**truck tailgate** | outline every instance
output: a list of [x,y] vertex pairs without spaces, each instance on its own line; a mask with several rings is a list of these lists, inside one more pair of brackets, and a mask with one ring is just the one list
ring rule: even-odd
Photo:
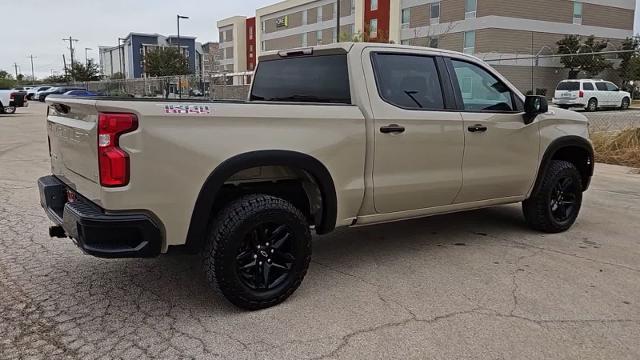
[[47,99],[48,106],[47,128],[50,151],[52,174],[83,195],[91,200],[99,203],[100,192],[97,144],[97,124],[98,114],[94,100],[78,99],[65,99],[59,102],[54,99]]

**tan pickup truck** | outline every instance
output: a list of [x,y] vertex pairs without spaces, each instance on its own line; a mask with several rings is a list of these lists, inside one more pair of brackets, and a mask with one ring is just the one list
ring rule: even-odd
[[233,304],[248,309],[268,308],[286,299],[301,284],[311,258],[311,232],[327,234],[337,227],[367,225],[522,202],[527,223],[536,231],[559,232],[569,229],[576,219],[593,171],[593,151],[588,136],[588,122],[582,115],[561,109],[549,109],[544,97],[525,97],[501,75],[477,58],[450,51],[394,45],[341,43],[336,45],[292,50],[261,57],[247,102],[197,102],[165,100],[49,97],[47,122],[52,174],[38,180],[42,205],[55,225],[50,228],[51,237],[70,237],[85,253],[106,258],[154,257],[180,247],[202,253],[205,275]]

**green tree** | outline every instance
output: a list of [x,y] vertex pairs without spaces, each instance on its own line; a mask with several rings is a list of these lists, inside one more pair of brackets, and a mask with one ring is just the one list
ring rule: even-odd
[[13,78],[12,74],[4,70],[0,70],[0,88],[10,88],[14,87],[16,83],[14,78]]
[[165,76],[184,75],[189,73],[189,66],[187,60],[176,48],[170,47],[161,47],[147,53],[144,59],[144,71],[147,75],[156,77]]
[[638,79],[636,75],[640,69],[637,69],[638,60],[638,52],[640,49],[640,39],[637,37],[629,37],[624,40],[621,46],[620,50],[626,51],[617,55],[620,60],[621,60],[619,68],[617,70],[618,74],[621,79],[621,87],[626,90],[628,90],[630,81]]
[[68,75],[52,75],[48,77],[47,77],[44,82],[48,84],[60,84],[67,83],[71,80],[70,79]]
[[579,54],[597,53],[607,48],[608,44],[607,40],[596,40],[594,36],[587,37],[584,41],[577,35],[567,35],[565,38],[557,42],[558,47],[556,53],[559,54],[567,54],[568,56],[561,57],[561,62],[563,66],[569,70],[569,79],[576,79],[580,72],[585,72],[590,76],[595,76],[605,70],[613,66],[602,54],[581,55]]
[[[147,75],[157,77],[163,77],[181,75],[189,74],[189,67],[187,59],[175,48],[171,47],[160,47],[146,53],[144,60],[144,71]],[[163,82],[163,86],[165,90],[165,99],[169,96],[170,81],[165,78]]]
[[100,80],[100,69],[98,65],[91,59],[85,64],[76,61],[68,72],[73,80],[84,82],[87,81],[95,81]]

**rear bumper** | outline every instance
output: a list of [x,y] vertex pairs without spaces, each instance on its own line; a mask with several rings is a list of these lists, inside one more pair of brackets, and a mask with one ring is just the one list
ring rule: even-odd
[[570,107],[584,107],[587,105],[580,100],[582,99],[571,99],[553,98],[552,103],[559,106]]
[[75,244],[87,254],[103,258],[146,258],[158,256],[161,252],[162,236],[160,229],[156,221],[146,214],[136,212],[108,213],[95,204],[77,194],[75,201],[68,201],[67,193],[70,189],[61,181],[53,176],[45,176],[38,180],[41,204],[49,218],[57,225],[62,227],[66,235],[73,240]]

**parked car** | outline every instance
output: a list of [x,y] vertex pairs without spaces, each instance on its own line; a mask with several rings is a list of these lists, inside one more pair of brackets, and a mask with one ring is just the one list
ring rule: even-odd
[[75,96],[86,97],[99,96],[96,93],[85,90],[72,90],[63,94],[63,95],[68,96]]
[[37,96],[38,92],[43,91],[45,91],[51,88],[51,86],[41,86],[37,87],[34,87],[27,91],[27,99],[30,100],[37,99]]
[[631,94],[621,90],[614,84],[608,81],[588,79],[580,79],[578,80],[564,80],[559,83],[554,94],[553,103],[562,108],[581,108],[590,111],[596,111],[601,108],[618,108],[625,110],[629,108],[631,101]]
[[43,92],[40,92],[38,96],[38,100],[42,102],[50,95],[61,95],[73,90],[81,90],[86,91],[86,89],[81,87],[66,86],[62,86],[60,87],[54,87]]
[[26,100],[26,94],[22,92],[13,89],[9,90],[0,90],[0,114],[13,114],[16,112],[16,108],[29,106]]
[[389,44],[341,43],[268,54],[259,59],[248,102],[147,99],[129,100],[48,98],[48,129],[52,175],[38,179],[41,203],[54,225],[49,231],[52,237],[70,237],[87,254],[109,258],[154,257],[180,246],[202,254],[205,274],[230,302],[247,310],[274,306],[289,297],[303,281],[311,259],[311,231],[326,235],[337,227],[370,225],[511,203],[523,203],[524,216],[531,229],[551,233],[566,231],[574,224],[593,173],[594,160],[586,116],[559,108],[550,113],[544,96],[524,96],[492,67],[472,56],[450,51]]

